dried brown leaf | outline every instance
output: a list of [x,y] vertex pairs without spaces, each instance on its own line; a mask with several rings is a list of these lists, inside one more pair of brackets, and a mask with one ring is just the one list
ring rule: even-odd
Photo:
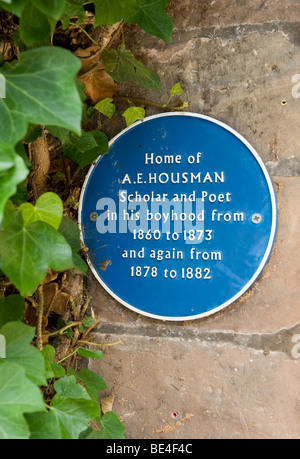
[[48,269],[48,270],[45,280],[44,279],[44,284],[47,284],[57,279],[58,275],[59,274],[51,269]]
[[53,282],[46,285],[45,284],[43,289],[44,301],[44,316],[48,316],[51,311],[59,315],[64,315],[67,309],[68,304],[70,299],[70,295],[66,293],[60,291],[58,284]]
[[96,103],[105,98],[110,98],[114,95],[116,88],[116,84],[113,79],[105,70],[104,63],[100,63],[97,67],[84,74],[81,75],[77,78],[81,81],[86,84],[85,91],[86,95],[91,98],[94,103]]
[[64,315],[67,309],[70,298],[70,294],[69,296],[68,294],[63,292],[59,292],[54,299],[51,309],[52,311],[59,315]]
[[80,73],[82,74],[87,72],[89,71],[99,63],[100,54],[99,50],[100,50],[99,46],[95,45],[85,49],[79,48],[76,50],[75,55],[80,59],[82,66]]
[[101,399],[101,408],[104,415],[106,413],[112,411],[113,406],[115,398],[114,394],[105,398]]

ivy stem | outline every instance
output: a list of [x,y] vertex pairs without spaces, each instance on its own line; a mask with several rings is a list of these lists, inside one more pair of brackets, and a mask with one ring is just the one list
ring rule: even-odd
[[82,321],[75,321],[77,322],[72,322],[68,324],[62,328],[53,332],[48,333],[43,335],[43,337],[47,337],[54,336],[58,334],[62,334],[62,333],[70,328],[80,325],[82,325]]
[[74,25],[79,28],[82,32],[84,32],[87,37],[96,45],[100,47],[100,44],[93,39],[84,28],[77,24],[72,23],[72,25]]
[[166,104],[160,104],[144,99],[135,98],[120,96],[115,96],[114,99],[118,101],[124,101],[130,103],[144,105],[146,105],[161,109],[161,110],[176,111],[180,111],[182,110],[182,106],[178,107],[168,105],[170,101]]
[[75,354],[76,354],[79,348],[76,348],[75,351],[74,351],[68,355],[64,357],[64,358],[57,362],[57,364],[60,364],[64,361],[71,357]]
[[78,343],[88,344],[94,346],[107,347],[116,345],[122,342],[122,340],[116,341],[118,342],[112,343],[100,344],[87,341],[83,340],[78,340]]
[[37,321],[37,325],[36,329],[37,337],[37,347],[41,352],[43,349],[42,328],[42,321],[43,317],[44,303],[43,286],[38,287],[38,300]]

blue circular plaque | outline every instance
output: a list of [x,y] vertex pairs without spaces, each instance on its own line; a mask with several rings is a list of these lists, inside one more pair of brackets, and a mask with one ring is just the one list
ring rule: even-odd
[[103,287],[116,299],[125,306],[141,314],[158,319],[176,321],[196,319],[214,313],[231,304],[247,291],[260,275],[270,255],[275,240],[277,225],[277,203],[273,184],[262,160],[250,144],[240,135],[228,126],[207,116],[189,113],[168,113],[149,117],[125,130],[111,141],[109,153],[100,157],[90,169],[83,187],[80,201],[79,220],[82,240],[88,249],[88,260],[90,268]]

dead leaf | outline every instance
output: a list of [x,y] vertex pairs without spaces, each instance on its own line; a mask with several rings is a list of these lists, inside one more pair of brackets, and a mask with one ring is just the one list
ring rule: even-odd
[[103,414],[108,413],[106,412],[112,411],[113,406],[115,398],[116,397],[112,395],[105,398],[101,399],[101,407]]
[[64,315],[67,309],[68,304],[70,299],[70,295],[66,293],[62,292],[59,292],[56,296],[52,305],[52,311],[59,315]]
[[95,45],[85,49],[80,48],[76,50],[75,54],[80,60],[82,65],[80,73],[82,74],[85,73],[89,71],[98,64],[100,59],[99,46]]
[[113,79],[105,70],[104,63],[100,63],[97,67],[79,76],[78,79],[86,84],[85,91],[86,95],[91,98],[94,103],[96,103],[105,98],[112,98],[115,92],[116,88],[116,84]]
[[66,312],[69,300],[70,300],[70,295],[66,293],[60,291],[57,283],[50,283],[46,285],[45,284],[43,289],[44,299],[44,315],[47,317],[51,311],[55,313],[62,316]]
[[[26,324],[32,327],[36,327],[37,325],[37,313],[36,308],[32,305],[27,304],[25,315],[25,320]],[[47,317],[43,316],[42,321],[42,332],[44,332],[48,324],[48,320]]]
[[43,289],[44,305],[44,316],[48,316],[52,308],[52,304],[57,293],[59,289],[58,284],[56,283],[51,283],[44,285]]
[[44,282],[44,284],[47,284],[57,279],[58,275],[58,273],[49,268],[45,279]]

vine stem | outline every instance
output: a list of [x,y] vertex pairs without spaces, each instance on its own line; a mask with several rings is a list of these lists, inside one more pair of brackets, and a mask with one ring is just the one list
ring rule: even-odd
[[94,346],[107,347],[116,345],[122,342],[122,340],[116,341],[118,342],[112,343],[100,344],[87,341],[83,340],[78,340],[78,343],[88,344]]
[[74,327],[75,326],[82,325],[82,321],[75,321],[77,322],[72,322],[68,324],[62,328],[53,332],[48,333],[43,335],[43,337],[47,337],[54,336],[58,334],[62,334],[62,333],[70,328]]
[[72,25],[74,25],[79,28],[82,32],[84,32],[87,37],[96,45],[100,47],[100,44],[93,39],[84,28],[83,29],[80,25],[72,23]]
[[181,111],[183,108],[183,106],[178,107],[172,106],[167,105],[169,104],[160,104],[144,99],[135,98],[120,96],[115,96],[114,99],[118,101],[124,101],[130,103],[144,105],[146,105],[161,109],[161,110],[172,111]]
[[42,327],[42,323],[44,307],[44,303],[43,286],[38,287],[38,300],[37,321],[37,325],[36,329],[37,339],[37,347],[41,352],[43,349],[43,344]]
[[68,355],[64,357],[64,358],[57,362],[57,364],[60,364],[64,361],[71,357],[75,354],[76,354],[79,348],[76,348],[75,351],[74,351]]

